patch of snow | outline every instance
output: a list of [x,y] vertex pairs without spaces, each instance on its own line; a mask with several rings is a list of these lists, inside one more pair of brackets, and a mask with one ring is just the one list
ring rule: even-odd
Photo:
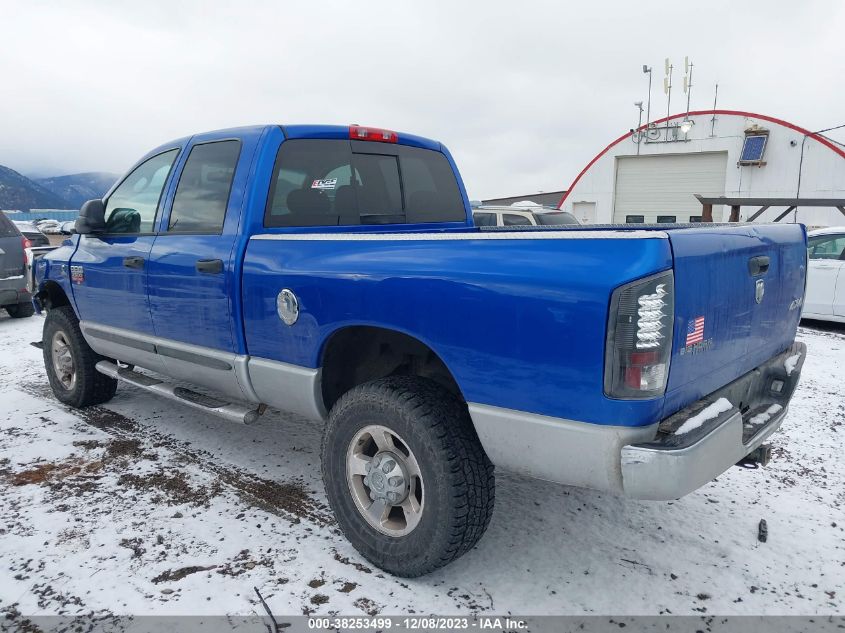
[[534,208],[543,206],[533,201],[527,200],[512,203],[510,206],[516,208]]
[[[123,385],[107,405],[77,412],[61,405],[49,394],[40,351],[28,345],[41,338],[42,318],[11,319],[0,311],[0,620],[14,609],[24,614],[266,615],[252,587],[258,587],[275,616],[398,614],[489,615],[536,613],[554,615],[620,614],[841,615],[845,609],[841,564],[845,535],[842,514],[845,486],[841,404],[845,399],[845,332],[822,332],[802,327],[798,335],[810,351],[782,430],[772,436],[774,458],[765,471],[731,468],[700,490],[672,502],[637,501],[496,471],[496,508],[486,535],[472,551],[430,576],[404,580],[381,572],[356,553],[336,527],[326,506],[319,466],[321,424],[271,410],[252,426],[236,425]],[[768,544],[756,541],[761,518],[768,522]],[[5,628],[21,629],[12,618]]]
[[792,375],[791,374],[795,369],[797,363],[801,356],[800,353],[788,357],[785,361],[784,366],[788,377]]
[[778,404],[773,404],[765,411],[750,418],[747,423],[748,425],[753,426],[764,424],[774,415],[781,411],[783,407]]
[[721,414],[731,409],[733,405],[725,398],[719,398],[717,401],[711,404],[694,416],[690,418],[675,431],[675,435],[682,435],[698,428],[708,421],[716,418]]

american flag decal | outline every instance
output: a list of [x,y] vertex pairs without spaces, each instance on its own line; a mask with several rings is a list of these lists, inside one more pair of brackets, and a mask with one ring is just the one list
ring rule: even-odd
[[702,315],[690,320],[687,327],[686,346],[692,345],[701,342],[703,339],[705,318]]

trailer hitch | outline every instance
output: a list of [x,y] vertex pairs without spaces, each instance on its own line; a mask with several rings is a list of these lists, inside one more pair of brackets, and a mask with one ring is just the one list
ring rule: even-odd
[[747,455],[736,464],[738,466],[750,469],[756,469],[760,466],[766,466],[771,460],[772,450],[770,444],[762,444]]

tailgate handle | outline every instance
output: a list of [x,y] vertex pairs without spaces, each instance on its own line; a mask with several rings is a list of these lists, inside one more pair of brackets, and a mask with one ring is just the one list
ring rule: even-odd
[[766,273],[769,268],[770,258],[767,256],[757,256],[749,259],[749,271],[752,276],[757,276]]

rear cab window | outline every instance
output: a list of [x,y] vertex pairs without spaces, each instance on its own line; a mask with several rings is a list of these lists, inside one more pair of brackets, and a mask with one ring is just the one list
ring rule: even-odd
[[336,139],[290,139],[281,144],[276,160],[264,220],[265,227],[355,225],[369,225],[466,222],[466,213],[455,175],[446,157],[441,152],[396,144]]
[[4,212],[0,211],[0,238],[15,237],[20,237],[20,233],[17,228]]

